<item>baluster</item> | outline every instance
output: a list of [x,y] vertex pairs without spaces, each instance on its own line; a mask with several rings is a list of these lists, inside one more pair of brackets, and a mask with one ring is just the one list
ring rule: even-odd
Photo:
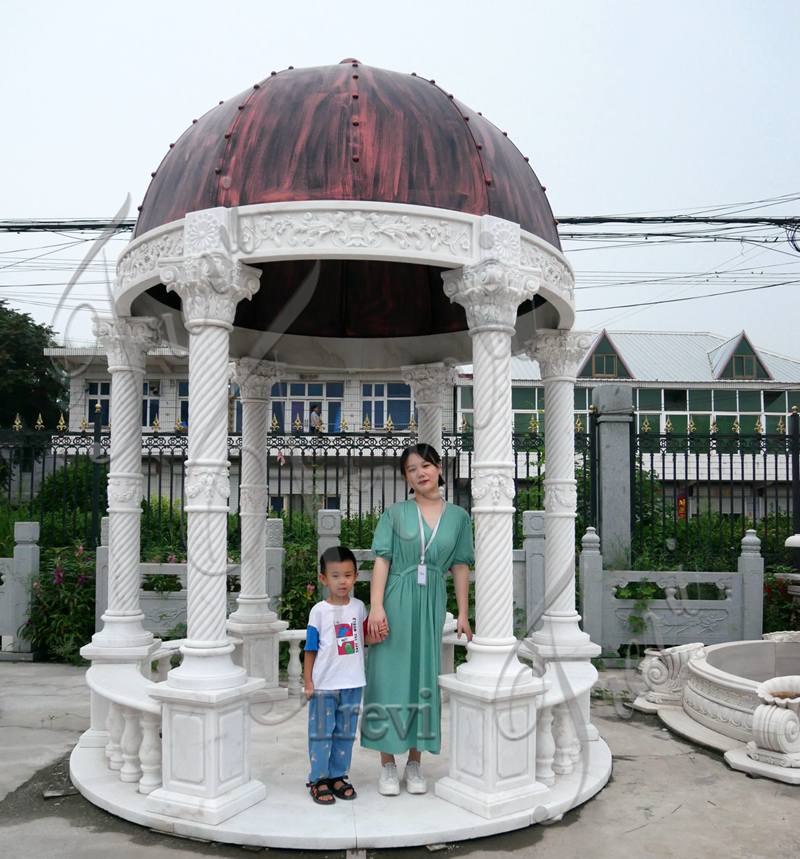
[[121,770],[123,763],[121,744],[121,739],[125,725],[122,711],[119,705],[111,701],[109,705],[107,724],[109,739],[105,749],[105,753],[108,760],[108,765],[111,770]]
[[547,785],[552,785],[555,781],[555,774],[552,766],[554,758],[555,746],[552,729],[553,719],[553,713],[552,708],[548,707],[539,710],[537,716],[536,739],[536,780]]
[[555,754],[552,768],[556,774],[567,774],[573,771],[573,761],[571,756],[572,744],[572,737],[570,731],[571,722],[569,710],[565,702],[555,707],[553,731],[555,746]]
[[303,694],[302,665],[300,659],[300,648],[301,640],[294,638],[289,638],[289,643],[288,680],[288,695],[295,697],[299,697]]
[[157,659],[157,680],[160,682],[166,681],[171,667],[172,652],[168,652]]
[[139,758],[139,751],[142,735],[139,711],[129,707],[123,707],[124,728],[121,739],[122,765],[120,771],[120,780],[124,782],[138,782],[142,774]]
[[141,715],[142,740],[139,751],[139,756],[142,775],[139,781],[138,789],[139,793],[148,794],[162,785],[161,715],[144,711]]

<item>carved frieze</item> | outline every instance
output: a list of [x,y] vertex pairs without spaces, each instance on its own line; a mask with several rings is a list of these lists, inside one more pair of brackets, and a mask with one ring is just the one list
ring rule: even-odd
[[545,493],[545,509],[547,513],[575,513],[577,506],[577,485],[575,480],[566,479],[562,480],[545,479],[544,483]]
[[206,466],[187,464],[186,469],[186,476],[185,489],[187,497],[194,502],[204,503],[208,505],[226,505],[229,497],[229,481],[228,466]]
[[544,250],[532,242],[523,240],[520,251],[520,266],[538,271],[542,287],[555,294],[570,304],[574,304],[574,279],[569,267],[552,253]]
[[251,254],[259,250],[287,248],[321,249],[325,248],[391,250],[440,253],[459,258],[472,255],[472,228],[462,222],[407,214],[403,215],[362,210],[315,211],[246,215],[239,218],[239,247],[244,253]]
[[520,229],[518,224],[492,216],[486,215],[481,218],[479,241],[481,259],[494,259],[506,264],[515,265],[520,265],[520,254],[521,250]]
[[107,496],[110,507],[128,507],[138,513],[143,494],[143,477],[138,475],[128,475],[120,476],[112,474],[108,476],[107,491]]
[[240,486],[239,497],[239,507],[241,515],[257,515],[261,517],[265,515],[268,500],[267,487],[262,485],[243,485]]
[[131,284],[157,275],[162,259],[178,257],[183,256],[183,229],[182,225],[149,239],[145,240],[123,252],[117,266],[117,278],[119,286],[124,290]]
[[511,476],[500,472],[477,473],[477,469],[472,481],[472,497],[475,502],[480,502],[486,499],[494,506],[507,505],[514,501],[514,482]]

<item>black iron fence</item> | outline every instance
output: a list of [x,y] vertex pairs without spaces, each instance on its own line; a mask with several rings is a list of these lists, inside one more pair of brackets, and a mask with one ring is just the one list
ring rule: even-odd
[[632,522],[634,563],[637,569],[682,566],[688,569],[734,569],[745,529],[755,527],[762,541],[762,551],[768,563],[779,564],[792,560],[783,545],[786,537],[800,530],[800,485],[798,459],[800,448],[800,422],[796,413],[790,416],[787,433],[731,433],[687,434],[638,432],[631,435],[632,459]]
[[[321,507],[337,507],[352,524],[353,540],[367,539],[369,518],[406,496],[406,485],[399,472],[399,460],[403,450],[417,439],[410,433],[275,434],[267,435],[267,490],[271,515],[283,515],[289,523],[310,520]],[[82,432],[11,431],[0,434],[0,466],[7,518],[33,517],[41,523],[43,545],[65,545],[79,540],[92,547],[99,541],[100,520],[107,508],[106,493],[110,438],[98,423]],[[143,557],[156,551],[181,557],[185,552],[184,469],[189,442],[185,432],[146,432],[141,440],[144,495],[142,526]],[[513,433],[516,496],[515,541],[520,545],[522,511],[544,508],[545,447],[542,433]],[[469,511],[471,504],[470,485],[474,453],[471,432],[445,434],[442,453],[445,497]],[[596,519],[592,436],[579,425],[575,435],[580,533]],[[239,532],[238,509],[242,436],[229,436],[231,472],[230,544],[235,554]]]

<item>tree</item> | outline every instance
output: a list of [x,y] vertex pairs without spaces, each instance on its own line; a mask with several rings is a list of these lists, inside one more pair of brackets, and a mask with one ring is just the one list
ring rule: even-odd
[[47,429],[53,429],[66,400],[67,389],[64,374],[56,368],[50,358],[44,355],[44,349],[55,345],[52,327],[35,322],[29,314],[18,312],[9,307],[5,300],[0,299],[0,428],[9,429],[18,413],[26,427],[33,427],[40,413]]

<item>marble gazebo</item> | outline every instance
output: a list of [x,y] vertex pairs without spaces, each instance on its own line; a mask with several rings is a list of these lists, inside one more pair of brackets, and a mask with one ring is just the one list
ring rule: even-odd
[[[134,238],[119,258],[112,316],[96,325],[112,374],[109,593],[102,628],[82,651],[89,661],[92,722],[70,759],[73,782],[85,796],[113,813],[150,827],[217,841],[312,848],[397,846],[473,837],[551,820],[594,795],[610,778],[611,754],[590,721],[589,694],[597,675],[589,660],[600,651],[580,629],[574,594],[574,520],[573,383],[589,338],[571,331],[574,320],[573,274],[564,257],[545,190],[507,135],[428,79],[372,68],[350,59],[333,66],[281,71],[211,109],[171,145],[144,198]],[[420,440],[441,444],[441,408],[433,392],[461,361],[474,364],[474,458],[472,490],[476,543],[475,634],[465,663],[440,681],[449,694],[449,726],[435,790],[424,797],[382,798],[368,782],[341,820],[302,797],[303,787],[251,751],[277,729],[248,718],[252,708],[286,695],[277,680],[278,639],[285,625],[269,608],[265,569],[267,413],[271,387],[287,363],[308,372],[330,367],[397,370],[415,389]],[[166,651],[143,626],[139,602],[139,521],[142,492],[140,405],[145,352],[164,338],[188,347],[191,407],[185,480],[188,522],[188,630],[178,666],[151,680],[149,665]],[[511,574],[514,467],[511,439],[510,357],[524,350],[540,362],[546,395],[545,607],[539,623],[522,644],[514,635]],[[241,591],[235,613],[226,617],[226,534],[229,490],[226,410],[231,360],[241,390],[243,417],[240,511],[242,526]]]

